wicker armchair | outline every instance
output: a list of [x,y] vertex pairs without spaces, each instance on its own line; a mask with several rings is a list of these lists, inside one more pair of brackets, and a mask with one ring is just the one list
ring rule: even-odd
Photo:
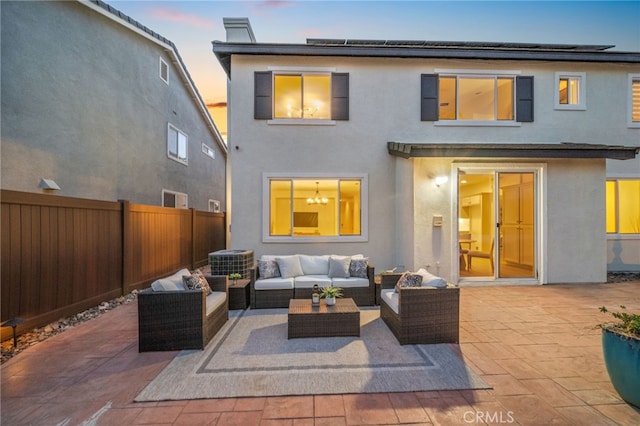
[[[455,287],[451,288],[435,289],[416,287],[404,287],[398,293],[398,314],[386,303],[384,296],[380,301],[380,315],[401,345],[412,344],[459,343],[459,288]],[[402,274],[383,274],[381,280],[381,289],[393,289]]]
[[139,351],[165,351],[191,349],[203,349],[212,338],[228,320],[228,288],[226,276],[205,276],[213,292],[226,292],[226,301],[207,315],[206,300],[206,293],[199,290],[173,291],[154,291],[149,288],[138,292]]

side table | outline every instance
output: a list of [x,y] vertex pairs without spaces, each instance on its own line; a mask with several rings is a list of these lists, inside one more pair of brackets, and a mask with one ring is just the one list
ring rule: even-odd
[[229,310],[243,309],[247,309],[250,304],[250,279],[239,279],[234,283],[233,281],[229,281],[228,293],[229,301]]

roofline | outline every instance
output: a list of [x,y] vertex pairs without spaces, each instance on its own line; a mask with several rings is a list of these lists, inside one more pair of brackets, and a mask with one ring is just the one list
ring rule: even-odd
[[180,55],[174,43],[148,28],[132,18],[109,5],[101,0],[76,0],[81,4],[87,7],[121,25],[163,48],[173,58],[172,63],[177,66],[181,79],[191,94],[192,98],[196,103],[208,127],[226,158],[228,151],[226,144],[209,113],[207,108]]
[[[213,51],[226,73],[230,76],[230,56],[235,55],[310,56],[366,57],[379,58],[456,59],[515,60],[570,62],[631,63],[640,63],[640,52],[620,52],[599,50],[539,49],[534,50],[490,47],[484,48],[460,47],[417,47],[409,45],[348,45],[330,44],[326,45],[310,44],[249,43],[212,41],[212,47]],[[602,49],[608,46],[594,46]]]
[[614,145],[579,144],[574,143],[546,144],[528,144],[524,143],[514,144],[461,143],[402,143],[391,141],[387,143],[388,154],[404,158],[427,157],[447,157],[460,158],[464,157],[489,158],[580,158],[584,159],[599,158],[617,159],[619,160],[634,159],[640,151],[640,147],[634,147]]

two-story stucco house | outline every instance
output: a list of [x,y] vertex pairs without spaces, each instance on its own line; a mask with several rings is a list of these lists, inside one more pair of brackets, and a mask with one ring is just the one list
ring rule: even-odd
[[226,145],[211,118],[174,44],[136,21],[98,0],[91,1],[3,2],[1,6],[1,135],[2,139],[1,188],[29,192],[40,192],[44,184],[54,182],[61,189],[56,193],[67,196],[105,200],[125,199],[135,203],[194,208],[199,210],[224,209],[226,185]]
[[426,265],[431,272],[463,285],[486,283],[533,284],[606,281],[607,267],[640,269],[640,161],[636,158],[640,145],[640,53],[614,52],[607,46],[314,39],[302,44],[257,43],[247,18],[225,19],[227,41],[213,41],[213,51],[228,74],[229,131],[229,181],[232,197],[230,242],[233,248],[253,249],[258,254],[365,254],[379,271],[401,265],[409,271]]

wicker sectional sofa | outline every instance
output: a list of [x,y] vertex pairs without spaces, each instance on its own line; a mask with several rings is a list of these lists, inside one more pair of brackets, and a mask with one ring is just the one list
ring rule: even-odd
[[[138,293],[138,311],[139,351],[165,351],[191,349],[203,349],[212,338],[228,320],[228,278],[224,276],[205,276],[212,291],[210,295],[201,290],[188,290],[180,287],[182,276],[191,274],[187,269],[182,269],[171,276],[164,278],[153,283],[151,288],[144,289]],[[164,282],[165,286],[155,285],[159,282]],[[171,283],[176,284],[175,289]]]
[[424,287],[402,287],[395,291],[395,287],[402,274],[382,274],[381,279],[380,316],[402,345],[409,344],[459,343],[459,287],[436,288]]
[[343,297],[353,299],[356,304],[362,306],[375,304],[375,287],[374,275],[375,269],[364,256],[309,255],[273,256],[265,255],[258,260],[257,266],[252,269],[250,288],[251,308],[281,308],[288,307],[290,298],[310,298],[314,283],[323,288],[332,285],[343,289]]

